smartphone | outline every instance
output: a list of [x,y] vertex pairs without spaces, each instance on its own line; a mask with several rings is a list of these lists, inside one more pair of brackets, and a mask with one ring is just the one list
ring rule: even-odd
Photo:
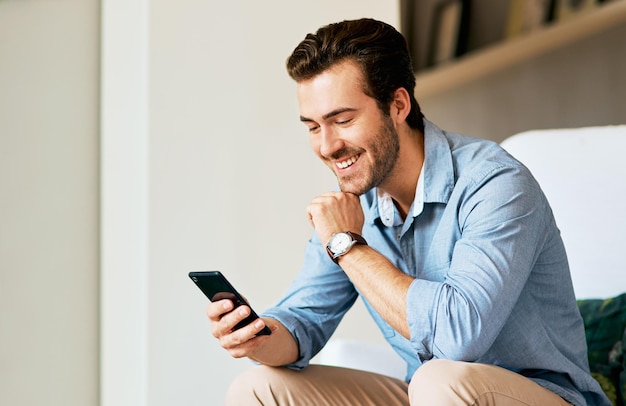
[[[212,302],[224,299],[230,299],[236,308],[242,305],[250,306],[246,301],[236,290],[223,275],[220,271],[193,271],[188,274],[191,279],[198,287]],[[255,312],[251,307],[251,312],[249,316],[236,325],[233,330],[239,329],[249,324],[260,317]],[[271,331],[267,325],[256,335],[270,335]]]

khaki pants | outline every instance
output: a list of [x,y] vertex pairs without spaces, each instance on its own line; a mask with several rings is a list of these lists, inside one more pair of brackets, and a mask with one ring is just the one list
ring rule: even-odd
[[570,405],[566,401],[527,378],[497,366],[445,360],[432,360],[420,367],[411,380],[411,384],[392,378],[368,372],[327,366],[312,365],[300,371],[262,366],[253,367],[236,378],[230,386],[226,398],[226,405],[268,405],[329,406],[382,405],[386,406],[411,405],[445,406],[450,405],[495,405],[499,406],[518,405]]

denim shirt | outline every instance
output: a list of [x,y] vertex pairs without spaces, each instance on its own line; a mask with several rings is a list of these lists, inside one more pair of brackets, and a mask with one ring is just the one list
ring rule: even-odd
[[[445,132],[425,119],[425,161],[422,169],[423,193],[417,193],[413,205],[420,204],[420,210],[409,210],[410,215],[403,222],[396,212],[395,221],[383,223],[379,210],[379,193],[374,188],[360,197],[366,220],[362,232],[369,245],[390,260],[398,269],[415,278],[408,291],[406,312],[411,338],[406,339],[386,322],[362,296],[363,302],[388,342],[407,363],[407,383],[422,363],[434,358],[468,361],[498,365],[526,376],[575,405],[611,405],[589,372],[583,322],[577,307],[564,247],[550,207],[538,184],[526,168],[493,142]],[[304,368],[332,335],[341,319],[357,299],[359,292],[341,268],[330,259],[315,232],[307,245],[303,266],[282,300],[262,314],[279,321],[290,331],[299,345],[300,357],[290,368]]]

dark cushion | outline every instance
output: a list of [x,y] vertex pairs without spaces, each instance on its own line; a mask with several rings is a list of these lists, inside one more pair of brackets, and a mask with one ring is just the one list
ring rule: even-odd
[[578,300],[578,306],[584,321],[586,337],[588,348],[588,356],[591,373],[600,384],[611,401],[617,406],[625,406],[626,392],[626,293],[607,299],[594,299]]

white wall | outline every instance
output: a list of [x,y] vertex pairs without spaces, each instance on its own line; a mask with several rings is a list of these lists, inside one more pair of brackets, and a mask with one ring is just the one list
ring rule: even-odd
[[31,1],[3,0],[0,4],[0,405],[84,406],[97,404],[98,398],[98,152],[98,78],[99,42],[98,1],[75,0]]
[[[103,290],[104,319],[114,322],[105,326],[103,334],[103,405],[121,405],[120,387],[127,397],[153,406],[178,404],[193,405],[221,404],[227,384],[237,373],[250,366],[249,360],[232,360],[213,338],[204,311],[207,301],[186,276],[191,269],[221,269],[260,311],[278,299],[300,266],[304,247],[311,232],[304,209],[312,197],[333,187],[333,175],[310,153],[306,129],[299,121],[294,85],[283,68],[287,57],[303,36],[324,24],[347,18],[370,16],[395,24],[399,21],[397,1],[368,0],[303,2],[285,0],[264,2],[242,1],[180,1],[152,0],[144,13],[147,17],[147,139],[142,141],[129,124],[125,134],[103,130],[104,145],[109,137],[143,143],[147,149],[147,265],[123,270],[109,265],[125,261],[121,257],[109,258],[115,251],[103,250],[103,280],[114,281]],[[128,360],[116,357],[141,343],[142,328],[132,325],[126,332],[115,326],[115,320],[129,318],[125,312],[143,311],[147,322],[143,350],[147,351],[145,381],[134,362],[142,357],[133,352]],[[142,290],[135,300],[124,291],[121,297],[114,288],[123,271],[133,283],[145,278],[147,303],[141,303]],[[111,61],[112,53],[105,62],[103,74],[109,86],[117,86],[111,72],[127,63],[119,83],[127,83],[128,72],[140,67],[142,61]],[[103,38],[113,40],[119,36],[111,31],[126,27],[127,20],[116,26],[113,11],[105,19]],[[116,223],[116,214],[127,216],[128,206],[119,212],[107,205],[103,227]],[[105,158],[103,175],[125,171]],[[103,110],[115,113],[115,96],[105,97]],[[124,158],[133,178],[143,170]],[[112,10],[124,3],[104,0],[104,10]],[[130,97],[142,104],[142,98],[134,85]],[[129,204],[141,202],[143,196],[130,196]],[[133,42],[142,35],[130,28]],[[105,240],[114,245],[115,236],[108,233]],[[351,322],[359,324],[363,315],[356,314]],[[141,234],[134,241],[142,251]],[[128,263],[138,259],[130,252]],[[355,329],[345,326],[344,335]],[[377,332],[371,325],[374,340]]]

